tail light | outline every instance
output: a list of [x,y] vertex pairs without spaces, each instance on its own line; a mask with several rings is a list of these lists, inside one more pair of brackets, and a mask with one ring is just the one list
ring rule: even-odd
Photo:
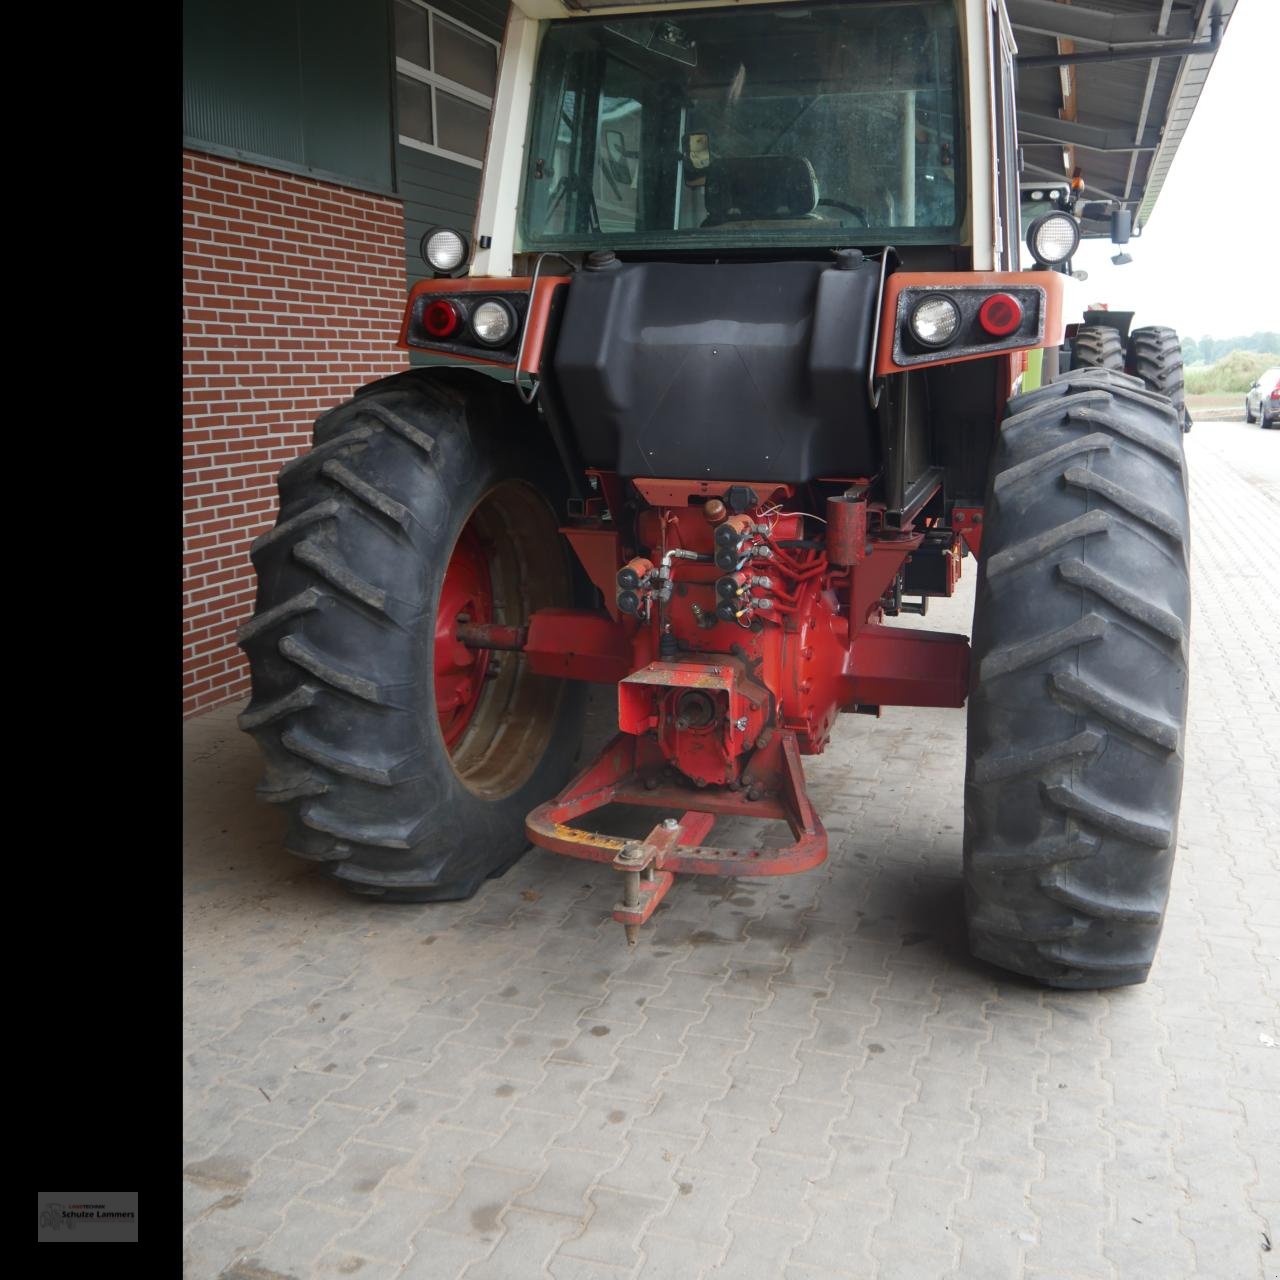
[[456,304],[447,300],[440,299],[430,302],[424,309],[422,315],[422,325],[427,334],[434,338],[441,340],[447,339],[457,334],[462,322],[462,312]]
[[995,337],[1004,338],[1015,332],[1021,324],[1023,316],[1023,309],[1019,301],[1009,293],[998,293],[990,296],[982,304],[978,312],[979,323],[985,332]]
[[1280,400],[1280,383],[1277,383],[1270,392],[1269,399],[1274,400]]

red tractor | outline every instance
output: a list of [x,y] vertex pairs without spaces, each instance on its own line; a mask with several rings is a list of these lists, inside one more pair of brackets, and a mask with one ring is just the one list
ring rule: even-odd
[[[822,752],[845,714],[892,706],[969,707],[964,867],[970,945],[977,956],[1058,987],[1102,987],[1143,981],[1157,949],[1172,867],[1183,766],[1189,606],[1187,493],[1181,425],[1170,402],[1123,372],[1087,368],[1014,395],[1028,353],[1063,341],[1061,246],[1075,241],[1067,212],[1040,218],[1029,237],[1036,269],[1019,270],[1011,36],[1002,9],[982,0],[672,6],[516,0],[506,35],[474,241],[447,227],[423,237],[434,276],[411,290],[400,342],[432,363],[370,385],[317,422],[313,449],[281,471],[279,523],[254,544],[259,605],[240,636],[252,664],[253,699],[241,718],[267,758],[262,797],[287,809],[289,848],[357,892],[403,903],[464,899],[536,845],[620,872],[618,919],[631,941],[680,873],[758,877],[806,871],[826,858],[827,834],[807,795],[801,757]],[[954,593],[967,554],[979,565],[973,637],[896,626],[891,619]],[[585,681],[617,683],[618,733],[596,759],[581,762]],[[728,848],[714,842],[715,822],[734,814],[786,824],[781,843]],[[652,810],[651,834],[632,841],[592,829],[592,813],[614,803]]]

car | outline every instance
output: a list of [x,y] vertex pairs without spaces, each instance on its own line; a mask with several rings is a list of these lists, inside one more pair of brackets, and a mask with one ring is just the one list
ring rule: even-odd
[[1263,372],[1248,391],[1245,403],[1245,416],[1248,423],[1259,421],[1262,428],[1266,429],[1280,421],[1280,367],[1272,367]]

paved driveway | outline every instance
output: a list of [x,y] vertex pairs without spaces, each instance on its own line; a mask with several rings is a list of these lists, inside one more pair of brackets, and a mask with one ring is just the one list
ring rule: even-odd
[[[466,905],[384,908],[350,897],[282,851],[280,815],[254,801],[257,755],[226,707],[188,724],[185,928],[185,1273],[192,1280],[348,1276],[413,1280],[632,1280],[823,1280],[827,1277],[1068,1277],[1251,1280],[1280,1273],[1280,439],[1241,422],[1202,422],[1188,439],[1194,502],[1195,608],[1187,779],[1171,908],[1149,984],[1105,994],[1044,992],[967,957],[960,915],[964,712],[888,709],[881,720],[845,716],[829,753],[807,763],[813,793],[833,835],[830,861],[808,875],[759,884],[696,880],[679,884],[631,954],[608,916],[617,892],[613,873],[537,851]],[[927,618],[928,626],[963,628],[973,584],[971,559],[966,592]]]

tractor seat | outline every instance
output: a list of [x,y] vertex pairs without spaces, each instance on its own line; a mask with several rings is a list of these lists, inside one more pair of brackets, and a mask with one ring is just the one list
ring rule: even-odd
[[813,217],[819,198],[818,182],[812,164],[804,157],[766,155],[718,159],[708,168],[705,190],[707,216],[701,225],[709,228],[727,222],[793,220]]

